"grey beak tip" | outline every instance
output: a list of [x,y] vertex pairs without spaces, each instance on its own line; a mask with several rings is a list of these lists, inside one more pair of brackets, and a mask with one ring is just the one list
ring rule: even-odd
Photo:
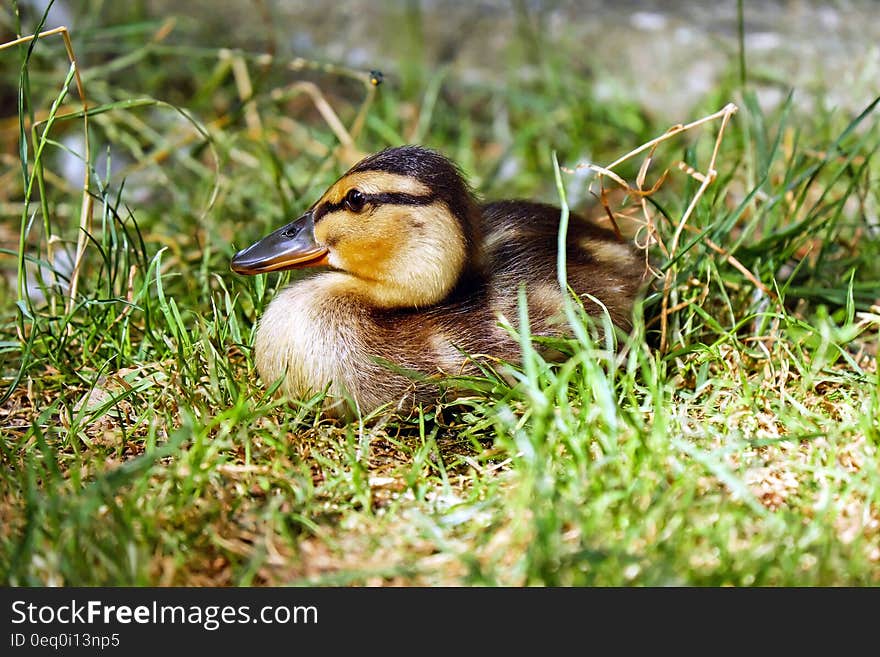
[[[314,219],[313,214],[310,210],[298,219],[277,229],[250,246],[237,252],[230,261],[230,267],[234,272],[242,274],[252,274],[261,273],[278,269],[274,265],[279,256],[287,252],[293,253],[297,250],[314,250]],[[290,264],[295,264],[297,260],[292,260]]]
[[231,259],[230,266],[233,271],[237,271],[248,264],[247,251],[250,249],[246,248],[237,252]]

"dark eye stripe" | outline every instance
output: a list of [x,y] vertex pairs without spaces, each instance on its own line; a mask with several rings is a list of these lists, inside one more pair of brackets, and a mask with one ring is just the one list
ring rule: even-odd
[[437,200],[437,196],[432,194],[430,195],[419,196],[395,192],[381,193],[365,195],[366,202],[376,205],[382,204],[403,205],[429,205]]
[[[365,204],[380,205],[411,205],[418,206],[429,205],[435,202],[438,197],[432,194],[420,196],[396,192],[390,192],[386,193],[364,194]],[[343,209],[345,205],[345,200],[335,203],[326,203],[318,207],[315,211],[314,221],[318,221],[323,215],[328,214]]]

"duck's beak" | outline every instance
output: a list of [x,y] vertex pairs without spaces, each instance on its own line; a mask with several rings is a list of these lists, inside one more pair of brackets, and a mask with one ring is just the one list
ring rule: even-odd
[[237,253],[231,261],[231,269],[237,273],[250,275],[298,268],[319,266],[328,264],[328,250],[316,243],[314,235],[314,214],[310,211],[298,219],[273,232],[247,248]]

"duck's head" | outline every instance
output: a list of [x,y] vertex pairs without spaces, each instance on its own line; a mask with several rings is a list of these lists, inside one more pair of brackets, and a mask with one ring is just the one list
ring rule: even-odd
[[439,153],[417,146],[403,146],[382,151],[361,161],[334,183],[302,217],[280,228],[234,256],[231,265],[236,273],[251,274],[326,265],[350,275],[353,289],[381,308],[422,307],[436,303],[446,297],[463,277],[479,268],[479,210],[471,192],[455,165]]

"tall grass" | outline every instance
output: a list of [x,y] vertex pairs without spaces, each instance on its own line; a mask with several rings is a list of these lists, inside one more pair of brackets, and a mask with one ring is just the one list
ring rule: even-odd
[[[551,52],[540,61],[541,78],[484,88],[414,63],[375,89],[367,73],[302,61],[298,73],[252,54],[166,43],[167,24],[144,21],[72,32],[88,96],[92,158],[82,162],[82,111],[70,97],[70,65],[61,43],[45,39],[0,54],[2,84],[19,92],[16,158],[3,161],[0,177],[17,182],[2,211],[17,222],[22,241],[0,261],[17,280],[2,289],[3,436],[0,440],[0,573],[5,584],[348,584],[352,583],[577,584],[876,584],[880,575],[878,486],[880,433],[876,353],[880,291],[880,242],[877,225],[877,100],[856,117],[804,115],[792,98],[768,114],[747,87],[744,56],[730,84],[712,93],[742,104],[719,158],[718,178],[698,204],[677,253],[650,252],[653,268],[671,274],[665,351],[657,348],[663,286],[647,287],[632,335],[596,342],[590,322],[573,301],[568,309],[575,336],[557,346],[572,356],[562,364],[548,364],[532,346],[525,303],[514,327],[524,350],[521,368],[503,365],[465,383],[473,391],[454,408],[436,405],[410,418],[365,418],[344,426],[320,415],[320,399],[282,400],[256,380],[252,356],[254,321],[290,275],[242,278],[227,270],[232,252],[309,205],[358,155],[416,137],[460,160],[487,197],[528,195],[558,202],[567,214],[570,181],[553,164],[575,165],[584,152],[601,164],[665,131],[632,102],[597,103],[588,77]],[[674,168],[676,159],[698,168],[713,145],[706,136],[657,151],[658,166],[674,171],[650,202],[660,237],[668,243],[698,186]],[[60,174],[66,161],[89,167],[94,213],[75,298],[69,290],[82,201],[78,188]],[[354,148],[338,148],[338,137],[297,80],[312,79],[347,128],[363,120]],[[511,65],[528,57],[541,29],[521,4],[521,42],[510,48]],[[603,215],[583,202],[571,209]]]

